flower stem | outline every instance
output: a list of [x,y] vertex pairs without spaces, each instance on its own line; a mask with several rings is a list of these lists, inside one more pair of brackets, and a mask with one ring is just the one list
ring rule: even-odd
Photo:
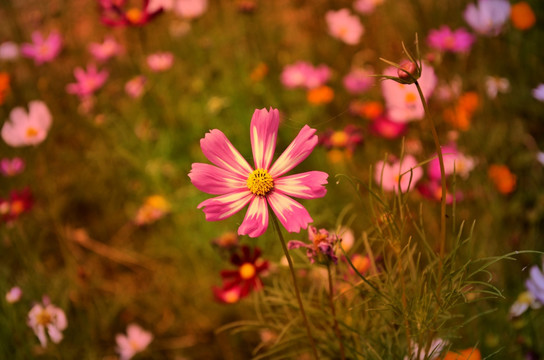
[[338,323],[336,317],[336,312],[333,299],[334,292],[333,287],[333,283],[330,264],[327,262],[328,277],[329,285],[329,304],[331,309],[333,320],[334,330],[339,342],[340,352],[340,356],[342,360],[345,360],[345,352],[341,334]]
[[294,287],[298,302],[300,311],[306,328],[308,338],[313,351],[314,357],[317,360],[319,359],[318,353],[315,344],[311,331],[310,325],[305,312],[298,286],[295,272],[292,260],[289,253],[284,239],[276,217],[274,214],[271,214],[275,229],[279,237],[283,250],[288,262],[293,281]]

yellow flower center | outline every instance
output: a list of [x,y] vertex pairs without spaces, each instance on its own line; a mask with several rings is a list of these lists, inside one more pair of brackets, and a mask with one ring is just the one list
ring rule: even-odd
[[346,146],[349,140],[349,137],[347,133],[343,131],[335,131],[331,136],[330,140],[333,146],[342,147]]
[[19,215],[20,214],[24,211],[24,207],[25,207],[23,202],[19,200],[18,200],[11,202],[11,213],[15,215]]
[[408,103],[412,103],[416,101],[416,99],[417,99],[415,94],[413,93],[407,93],[405,97],[405,101]]
[[254,277],[256,273],[256,269],[254,265],[250,263],[245,263],[239,268],[239,273],[242,279],[246,280],[250,279]]
[[233,303],[237,302],[240,298],[238,293],[236,290],[232,290],[224,294],[224,301],[228,303]]
[[32,138],[38,135],[38,130],[32,127],[30,127],[26,129],[26,135],[28,138]]
[[51,323],[51,316],[48,312],[48,311],[44,309],[37,315],[36,320],[36,321],[39,325],[46,326],[50,323]]
[[136,8],[132,8],[128,10],[125,15],[128,20],[132,23],[135,24],[139,23],[142,19],[143,18],[143,14],[141,10]]
[[270,174],[264,169],[257,169],[250,174],[248,178],[246,183],[249,190],[254,194],[260,196],[264,196],[274,188],[274,182]]

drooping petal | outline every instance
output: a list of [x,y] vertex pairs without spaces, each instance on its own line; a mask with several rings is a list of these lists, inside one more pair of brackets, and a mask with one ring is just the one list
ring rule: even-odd
[[236,192],[219,196],[206,200],[199,204],[197,208],[202,208],[206,216],[206,220],[211,221],[216,221],[225,219],[233,215],[242,209],[251,199],[254,195],[248,190],[241,192]]
[[296,240],[292,240],[287,243],[287,246],[289,250],[301,248],[301,247],[308,248],[311,246],[301,241]]
[[248,235],[253,238],[257,237],[261,235],[266,231],[268,224],[268,210],[266,198],[261,196],[255,196],[251,202],[244,219],[238,230],[238,235]]
[[274,181],[274,186],[276,190],[290,196],[305,199],[311,199],[323,197],[327,193],[324,184],[327,184],[328,173],[318,171],[304,172],[306,173],[297,174],[279,178]]
[[219,167],[247,178],[247,177],[253,170],[247,162],[220,130],[214,129],[205,135],[205,136],[200,142],[202,150],[207,159]]
[[50,323],[47,327],[48,332],[49,336],[54,343],[60,343],[61,340],[62,342],[63,336],[61,332],[61,331],[51,324]]
[[201,163],[193,163],[190,173],[188,175],[190,178],[192,183],[200,190],[209,194],[220,195],[235,192],[239,192],[247,189],[246,179],[233,172],[228,171],[213,165]]
[[250,127],[250,134],[255,167],[255,169],[268,169],[272,161],[276,144],[279,121],[279,112],[277,109],[273,109],[269,112],[265,109],[263,109],[254,111]]
[[272,191],[267,197],[268,201],[274,212],[284,227],[290,232],[299,232],[301,228],[306,229],[307,225],[313,221],[308,212],[301,204],[285,195],[281,194],[280,192]]
[[318,142],[318,138],[315,134],[315,129],[311,128],[307,125],[305,125],[296,137],[271,167],[269,173],[274,179],[282,175],[292,169],[306,158],[312,151]]

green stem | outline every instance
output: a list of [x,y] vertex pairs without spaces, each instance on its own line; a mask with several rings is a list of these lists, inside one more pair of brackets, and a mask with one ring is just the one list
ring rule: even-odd
[[330,265],[331,264],[327,263],[328,276],[329,286],[329,305],[331,309],[333,320],[334,330],[339,342],[340,350],[340,356],[342,360],[345,360],[345,352],[341,334],[338,323],[336,317],[336,312],[333,299],[334,291],[333,287],[333,283]]
[[317,360],[319,359],[318,353],[315,344],[311,331],[310,325],[305,312],[298,286],[295,272],[292,260],[289,253],[279,225],[276,216],[273,214],[271,214],[275,229],[279,237],[283,250],[288,262],[293,281],[294,287],[298,302],[300,311],[306,328],[308,338],[313,351],[314,357]]

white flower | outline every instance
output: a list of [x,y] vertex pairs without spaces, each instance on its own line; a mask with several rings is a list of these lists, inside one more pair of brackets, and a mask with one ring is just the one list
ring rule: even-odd
[[486,87],[486,91],[490,99],[494,99],[498,93],[507,93],[510,89],[510,83],[508,79],[499,77],[491,76],[487,76],[485,81]]
[[43,348],[47,347],[47,338],[46,333],[48,334],[50,339],[55,343],[59,343],[63,338],[62,332],[67,326],[67,320],[64,312],[59,308],[51,304],[37,304],[33,306],[28,315],[28,320],[27,324],[31,327],[38,338]]
[[135,354],[140,352],[146,349],[153,339],[153,336],[150,332],[146,331],[136,324],[130,324],[127,328],[127,335],[121,334],[116,334],[117,351],[120,356],[120,360],[128,360],[132,358]]
[[10,146],[17,147],[31,145],[36,145],[44,141],[47,136],[48,131],[52,121],[52,117],[45,103],[41,101],[31,101],[29,104],[29,110],[28,114],[22,107],[17,107],[12,110],[10,114],[10,119],[4,123],[1,131],[1,135],[4,141]]

